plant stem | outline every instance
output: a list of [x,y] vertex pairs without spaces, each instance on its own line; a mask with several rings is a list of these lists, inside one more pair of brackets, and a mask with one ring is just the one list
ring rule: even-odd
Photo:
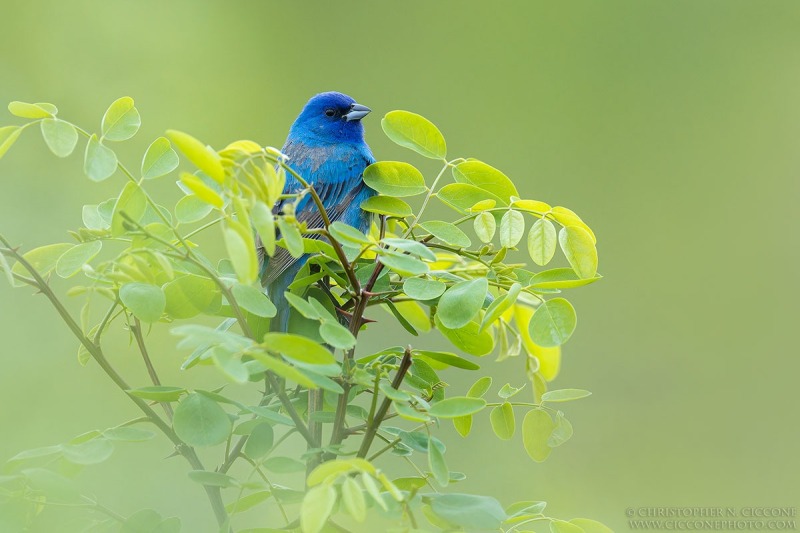
[[[130,328],[135,338],[139,349],[152,382],[156,386],[161,386],[161,382],[149,356],[148,352],[142,332],[141,324],[138,318],[134,318],[134,324],[130,326]],[[159,402],[164,410],[168,420],[172,420],[173,416],[173,411],[169,402]]]
[[[388,411],[391,404],[391,399],[385,396],[374,418],[367,426],[357,457],[365,458],[375,437],[376,433]],[[412,363],[411,354],[411,347],[407,347],[405,351],[396,375],[392,383],[392,388],[398,389]]]
[[[99,344],[91,341],[83,332],[80,326],[72,317],[41,275],[19,252],[14,249],[4,237],[0,236],[0,241],[8,248],[15,259],[30,273],[40,292],[46,296],[67,326],[101,368],[121,391],[126,392],[131,388],[121,375],[111,366]],[[175,446],[177,450],[195,470],[206,470],[192,447],[183,442],[169,425],[143,400],[137,397],[126,394],[147,417]],[[222,499],[219,487],[204,485],[206,492],[213,511],[220,526],[224,525],[228,519]]]

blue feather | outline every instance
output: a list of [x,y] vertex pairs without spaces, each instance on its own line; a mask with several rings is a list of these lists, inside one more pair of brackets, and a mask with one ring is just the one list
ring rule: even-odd
[[[369,229],[370,215],[359,208],[362,202],[375,193],[363,183],[363,170],[375,160],[363,136],[363,126],[360,120],[369,110],[355,103],[354,99],[340,93],[330,92],[317,95],[310,99],[292,126],[282,152],[289,156],[288,165],[315,188],[331,220],[344,222],[365,232]],[[272,319],[271,327],[273,331],[287,332],[290,310],[284,294],[307,260],[307,255],[295,260],[284,250],[279,248],[271,259],[259,249],[259,257],[263,258],[260,267],[262,284],[278,310],[278,315]],[[309,227],[322,227],[321,217],[312,199],[307,195],[297,205],[295,215],[299,220],[307,222]],[[295,193],[303,187],[293,176],[288,174],[284,194]],[[275,208],[276,214],[281,212],[283,205],[279,203]]]

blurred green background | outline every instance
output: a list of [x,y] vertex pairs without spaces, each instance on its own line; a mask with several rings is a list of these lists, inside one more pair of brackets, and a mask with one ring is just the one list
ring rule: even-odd
[[[800,5],[795,1],[719,1],[435,2],[375,3],[340,2],[38,1],[0,0],[0,100],[54,101],[65,118],[95,129],[107,105],[122,94],[135,97],[144,128],[120,155],[134,167],[149,141],[170,127],[188,131],[217,147],[243,137],[280,147],[294,117],[311,94],[326,90],[344,91],[376,111],[365,121],[368,139],[378,159],[405,159],[432,173],[431,164],[391,144],[380,131],[379,116],[392,109],[409,109],[433,119],[447,137],[450,156],[475,156],[503,169],[526,196],[574,208],[598,233],[602,282],[572,294],[581,322],[566,348],[558,386],[590,389],[595,396],[565,407],[577,434],[542,465],[529,461],[519,441],[498,442],[483,419],[464,445],[448,426],[450,467],[470,474],[460,489],[495,494],[506,504],[519,499],[546,499],[552,516],[592,516],[620,531],[628,530],[624,509],[639,506],[788,506],[800,500],[800,428],[795,390],[800,367],[796,344],[800,145]],[[108,427],[135,415],[134,408],[94,365],[78,366],[75,342],[44,299],[0,283],[0,462],[23,449],[60,442],[90,429]],[[80,156],[58,161],[29,130],[0,163],[0,232],[26,248],[67,240],[66,230],[80,225],[80,205],[104,200],[118,190],[120,177],[97,186],[82,176]],[[88,470],[84,478],[108,505],[126,513],[148,506],[182,518],[186,531],[213,531],[201,489],[185,477],[186,467],[161,440],[142,447],[122,445],[109,464]],[[112,359],[138,384],[146,381],[124,335],[119,334]],[[161,327],[158,365],[169,383],[183,356]],[[501,382],[523,383],[521,361],[487,362],[483,365]],[[214,384],[214,372],[201,370],[183,378]],[[376,347],[384,331],[365,336]],[[450,380],[453,387],[465,387],[468,378]],[[177,194],[168,179],[161,190]],[[0,126],[16,121],[3,113]]]

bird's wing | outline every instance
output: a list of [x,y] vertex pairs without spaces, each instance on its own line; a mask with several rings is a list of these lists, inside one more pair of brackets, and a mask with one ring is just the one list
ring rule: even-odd
[[[363,169],[374,161],[373,158],[360,155],[347,161],[329,161],[320,166],[313,174],[312,184],[322,201],[331,222],[341,220],[347,212],[353,209],[360,209],[360,196],[365,186],[362,181]],[[285,248],[277,248],[273,257],[267,257],[259,238],[257,244],[262,286],[266,286],[272,283],[296,261]],[[321,228],[324,224],[320,213],[311,197],[306,195],[299,203],[294,214],[300,223],[306,222],[308,228]],[[275,205],[276,214],[280,212],[283,204]],[[287,183],[287,189],[292,186]]]

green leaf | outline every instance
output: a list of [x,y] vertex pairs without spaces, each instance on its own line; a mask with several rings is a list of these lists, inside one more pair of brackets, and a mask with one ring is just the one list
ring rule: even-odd
[[102,241],[97,240],[76,245],[65,252],[58,260],[56,266],[56,273],[63,278],[68,278],[81,271],[84,264],[88,264],[100,251],[102,247]]
[[590,227],[574,212],[562,206],[556,206],[549,209],[549,214],[559,223],[563,226],[577,226],[582,228],[588,232],[592,239],[593,243],[596,243],[596,238]]
[[381,241],[390,248],[394,248],[401,251],[406,252],[417,257],[431,261],[436,261],[436,255],[429,247],[422,243],[411,239],[394,238],[386,237]]
[[162,402],[174,402],[179,400],[182,395],[187,393],[186,389],[178,387],[166,386],[152,386],[129,390],[127,390],[129,395],[148,400]]
[[124,187],[114,206],[112,217],[111,230],[112,236],[118,236],[123,235],[126,231],[125,224],[126,218],[121,215],[123,213],[135,222],[140,223],[147,209],[147,199],[145,194],[141,187],[133,182],[128,182]]
[[592,394],[590,391],[579,389],[559,389],[546,392],[542,395],[542,401],[555,402],[562,402],[580,399],[590,396]]
[[478,314],[484,302],[488,289],[488,280],[483,278],[459,282],[450,287],[440,298],[436,315],[443,325],[450,329],[457,329],[465,326]]
[[234,478],[228,475],[222,473],[204,470],[195,470],[188,472],[189,478],[198,483],[208,486],[222,487],[223,488],[240,486],[240,483]]
[[210,187],[199,177],[185,172],[181,172],[180,183],[186,186],[196,197],[210,205],[217,208],[222,208],[224,204],[224,200],[222,198],[215,190]]
[[429,444],[427,448],[429,465],[435,479],[440,486],[445,487],[449,484],[449,471],[444,458],[443,452],[437,445]]
[[448,222],[433,220],[435,221],[426,221],[418,225],[444,243],[461,248],[465,248],[471,246],[471,239],[457,226]]
[[548,441],[552,433],[555,426],[549,414],[542,410],[538,409],[533,409],[527,413],[523,420],[522,426],[523,442],[524,447],[528,455],[536,462],[543,462],[549,455],[551,451]]
[[390,269],[404,276],[417,276],[429,273],[429,268],[428,264],[412,256],[395,252],[387,251],[382,253],[379,257],[380,262]]
[[160,287],[145,283],[134,282],[127,283],[120,288],[119,295],[122,302],[135,316],[144,322],[155,322],[159,320],[164,312],[166,305],[166,299],[164,293]]
[[9,103],[8,108],[9,112],[13,115],[21,118],[36,119],[53,117],[58,112],[52,104],[35,104],[17,101],[13,101]]
[[54,118],[48,118],[41,121],[40,126],[44,140],[50,150],[58,157],[67,157],[73,152],[78,140],[78,134],[75,128],[70,123]]
[[518,296],[521,291],[522,287],[519,283],[514,283],[509,289],[507,293],[503,294],[494,300],[487,309],[481,322],[480,330],[483,331],[498,319],[509,309],[513,306],[516,301]]
[[467,437],[470,432],[472,427],[473,419],[472,414],[467,416],[457,417],[452,419],[453,425],[457,432],[463,437]]
[[498,530],[502,523],[508,517],[498,501],[491,497],[466,494],[451,493],[443,494],[428,495],[432,511],[439,517],[454,525],[464,527],[471,531],[476,530]]
[[398,145],[411,149],[426,157],[434,159],[442,159],[446,157],[446,144],[444,138],[435,125],[420,115],[406,111],[397,110],[387,113],[381,122],[382,128],[387,136]]
[[525,222],[524,217],[520,212],[513,210],[509,210],[502,217],[499,234],[500,234],[500,245],[507,248],[514,248],[520,241],[524,235],[525,227]]
[[335,363],[335,359],[331,353],[324,347],[310,339],[298,335],[285,333],[270,333],[264,336],[263,346],[270,351],[275,353],[279,353],[291,359],[311,364],[323,365]]
[[142,442],[153,439],[156,436],[154,432],[138,428],[126,426],[121,426],[123,427],[109,428],[103,432],[103,436],[108,439],[113,441],[132,442]]
[[337,220],[330,225],[329,230],[334,239],[338,240],[341,244],[359,249],[362,245],[367,245],[371,243],[368,237],[363,233],[357,229]]
[[308,490],[303,500],[300,515],[300,521],[303,533],[319,533],[326,523],[333,509],[336,502],[337,496],[336,490],[330,485],[318,485]]
[[448,328],[442,324],[438,314],[434,318],[437,328],[454,346],[472,355],[479,356],[485,355],[491,352],[494,347],[494,340],[488,331],[481,332],[479,326],[476,322],[470,322],[461,328],[453,329]]
[[205,202],[192,193],[183,197],[178,201],[175,207],[175,214],[179,223],[186,224],[200,221],[208,215],[213,210],[213,206]]
[[511,198],[520,196],[511,180],[500,171],[493,167],[487,164],[477,160],[470,160],[457,164],[452,170],[454,179],[460,183],[468,183],[484,189],[509,202]]
[[198,168],[218,183],[222,183],[225,177],[225,173],[221,158],[215,151],[190,135],[176,130],[167,130],[166,135],[179,150]]
[[367,186],[384,195],[395,197],[402,197],[418,195],[427,191],[423,175],[413,166],[407,163],[391,161],[380,161],[369,166],[364,170],[363,179]]
[[598,276],[588,279],[580,279],[572,268],[556,268],[549,270],[540,272],[530,278],[528,282],[531,288],[536,289],[561,289],[578,287],[590,284],[602,278],[602,276]]
[[613,530],[601,523],[597,521],[589,519],[581,518],[576,518],[569,521],[570,523],[579,527],[583,530],[584,533],[613,533]]
[[247,284],[254,282],[258,275],[258,264],[254,249],[246,239],[242,236],[241,232],[236,230],[233,226],[229,226],[223,229],[223,236],[228,257],[233,265],[235,271],[240,282]]
[[456,417],[470,415],[480,411],[486,406],[486,401],[481,398],[472,398],[466,397],[451,397],[436,403],[428,411],[430,415],[439,418],[454,418]]
[[[267,490],[263,490],[261,491],[255,492],[234,501],[226,506],[226,511],[232,515],[246,511],[269,499],[272,495],[271,491]],[[252,533],[258,533],[258,530],[251,530]],[[268,529],[262,533],[271,533]]]
[[421,357],[424,359],[430,359],[449,366],[469,370],[476,370],[480,369],[480,366],[472,362],[462,358],[457,355],[452,353],[444,352],[421,350],[414,350],[412,354],[416,357]]
[[114,447],[112,442],[102,437],[97,437],[87,441],[74,444],[66,444],[62,446],[62,451],[64,459],[74,464],[81,465],[90,465],[99,464],[107,460],[113,453]]
[[113,175],[117,167],[117,155],[109,148],[100,143],[96,134],[92,134],[87,144],[84,161],[84,172],[90,179],[96,182],[102,181]]
[[257,316],[270,318],[276,316],[278,310],[263,291],[249,285],[244,285],[240,283],[235,283],[232,288],[233,295],[238,305],[247,311]]
[[77,483],[72,479],[66,477],[54,471],[42,468],[31,468],[26,469],[21,472],[33,488],[43,493],[49,501],[62,502],[79,502],[81,498]]
[[277,218],[277,224],[285,247],[292,257],[297,258],[301,257],[304,253],[304,246],[302,236],[297,226],[288,222],[283,218]]
[[554,519],[550,521],[549,526],[551,533],[584,533],[582,528],[577,525],[571,523],[566,521]]
[[403,292],[409,297],[414,299],[423,301],[436,299],[443,294],[446,288],[446,284],[442,282],[423,278],[407,278],[403,285]]
[[512,438],[515,432],[515,418],[512,405],[508,402],[504,402],[503,404],[494,408],[490,414],[490,420],[493,431],[501,440],[508,440]]
[[[23,258],[42,276],[46,276],[50,271],[54,269],[60,257],[76,245],[65,243],[57,243],[33,249],[23,254]],[[30,277],[30,273],[27,270],[21,263],[15,263],[12,267],[12,272],[23,276]]]
[[271,472],[280,473],[292,473],[304,471],[306,467],[305,463],[293,458],[280,456],[272,457],[263,462],[265,468]]
[[320,334],[324,341],[333,347],[345,350],[354,347],[356,344],[356,339],[348,329],[339,323],[330,320],[322,323],[320,327]]
[[275,231],[276,225],[274,216],[271,210],[262,202],[256,202],[252,208],[250,213],[253,225],[258,233],[262,244],[268,256],[274,255],[276,246],[276,233]]
[[259,459],[267,455],[272,448],[274,443],[274,432],[271,425],[264,422],[256,426],[249,435],[244,447],[244,451],[247,456],[253,459]]
[[176,434],[185,442],[191,446],[206,447],[224,442],[231,433],[232,423],[225,411],[217,403],[206,396],[196,393],[191,393],[179,402],[174,412],[173,425]]
[[141,124],[141,119],[138,110],[135,108],[133,99],[129,97],[123,97],[118,99],[109,106],[102,120],[102,132],[105,139],[112,141],[123,141],[129,139],[135,135]]
[[468,397],[476,398],[480,398],[484,396],[491,386],[492,382],[492,378],[489,376],[485,376],[478,379],[470,388],[467,393]]
[[179,159],[177,154],[172,148],[169,140],[164,137],[159,137],[150,144],[144,156],[141,167],[141,174],[144,179],[151,179],[163,176],[171,172],[177,168],[179,164]]
[[[318,388],[316,383],[305,374],[293,366],[283,362],[277,357],[259,352],[253,352],[248,355],[250,355],[269,370],[284,378],[295,382],[302,386],[312,389]],[[291,420],[288,421],[291,425]]]
[[342,497],[342,502],[347,513],[359,522],[363,522],[366,517],[366,502],[361,488],[353,477],[346,477],[341,487]]
[[573,434],[573,428],[571,424],[560,411],[556,416],[556,421],[554,429],[548,440],[548,446],[553,448],[559,446],[571,438]]
[[566,226],[561,229],[559,233],[559,243],[566,257],[576,274],[583,279],[587,279],[594,278],[596,274],[598,265],[598,256],[594,241],[590,233],[583,228],[578,226]]
[[470,184],[456,183],[451,183],[441,188],[436,194],[437,198],[457,211],[463,214],[470,212],[475,205],[486,200],[492,200],[498,205],[504,206],[508,204],[490,192]]
[[537,308],[532,317],[528,327],[532,340],[538,345],[544,347],[553,347],[562,345],[570,338],[576,326],[577,318],[573,307],[565,298],[554,298],[543,303]]
[[221,293],[215,282],[209,278],[192,274],[188,274],[176,278],[162,287],[166,297],[166,312],[173,318],[181,319],[190,318],[202,313],[210,313],[219,308],[221,301]]
[[387,216],[391,217],[404,218],[413,214],[411,207],[404,200],[390,196],[384,196],[381,195],[368,198],[361,204],[361,209],[365,211]]
[[487,243],[491,242],[494,237],[496,230],[496,221],[494,216],[489,212],[483,211],[476,216],[473,223],[474,230],[481,242]]
[[531,258],[537,265],[543,266],[550,262],[555,253],[557,239],[555,226],[547,219],[543,218],[537,220],[532,226],[528,235],[527,244],[528,251]]
[[507,382],[497,393],[500,398],[505,399],[512,397],[524,389],[524,385],[518,388],[512,386]]
[[0,160],[19,137],[22,131],[22,128],[15,126],[8,126],[0,128]]

